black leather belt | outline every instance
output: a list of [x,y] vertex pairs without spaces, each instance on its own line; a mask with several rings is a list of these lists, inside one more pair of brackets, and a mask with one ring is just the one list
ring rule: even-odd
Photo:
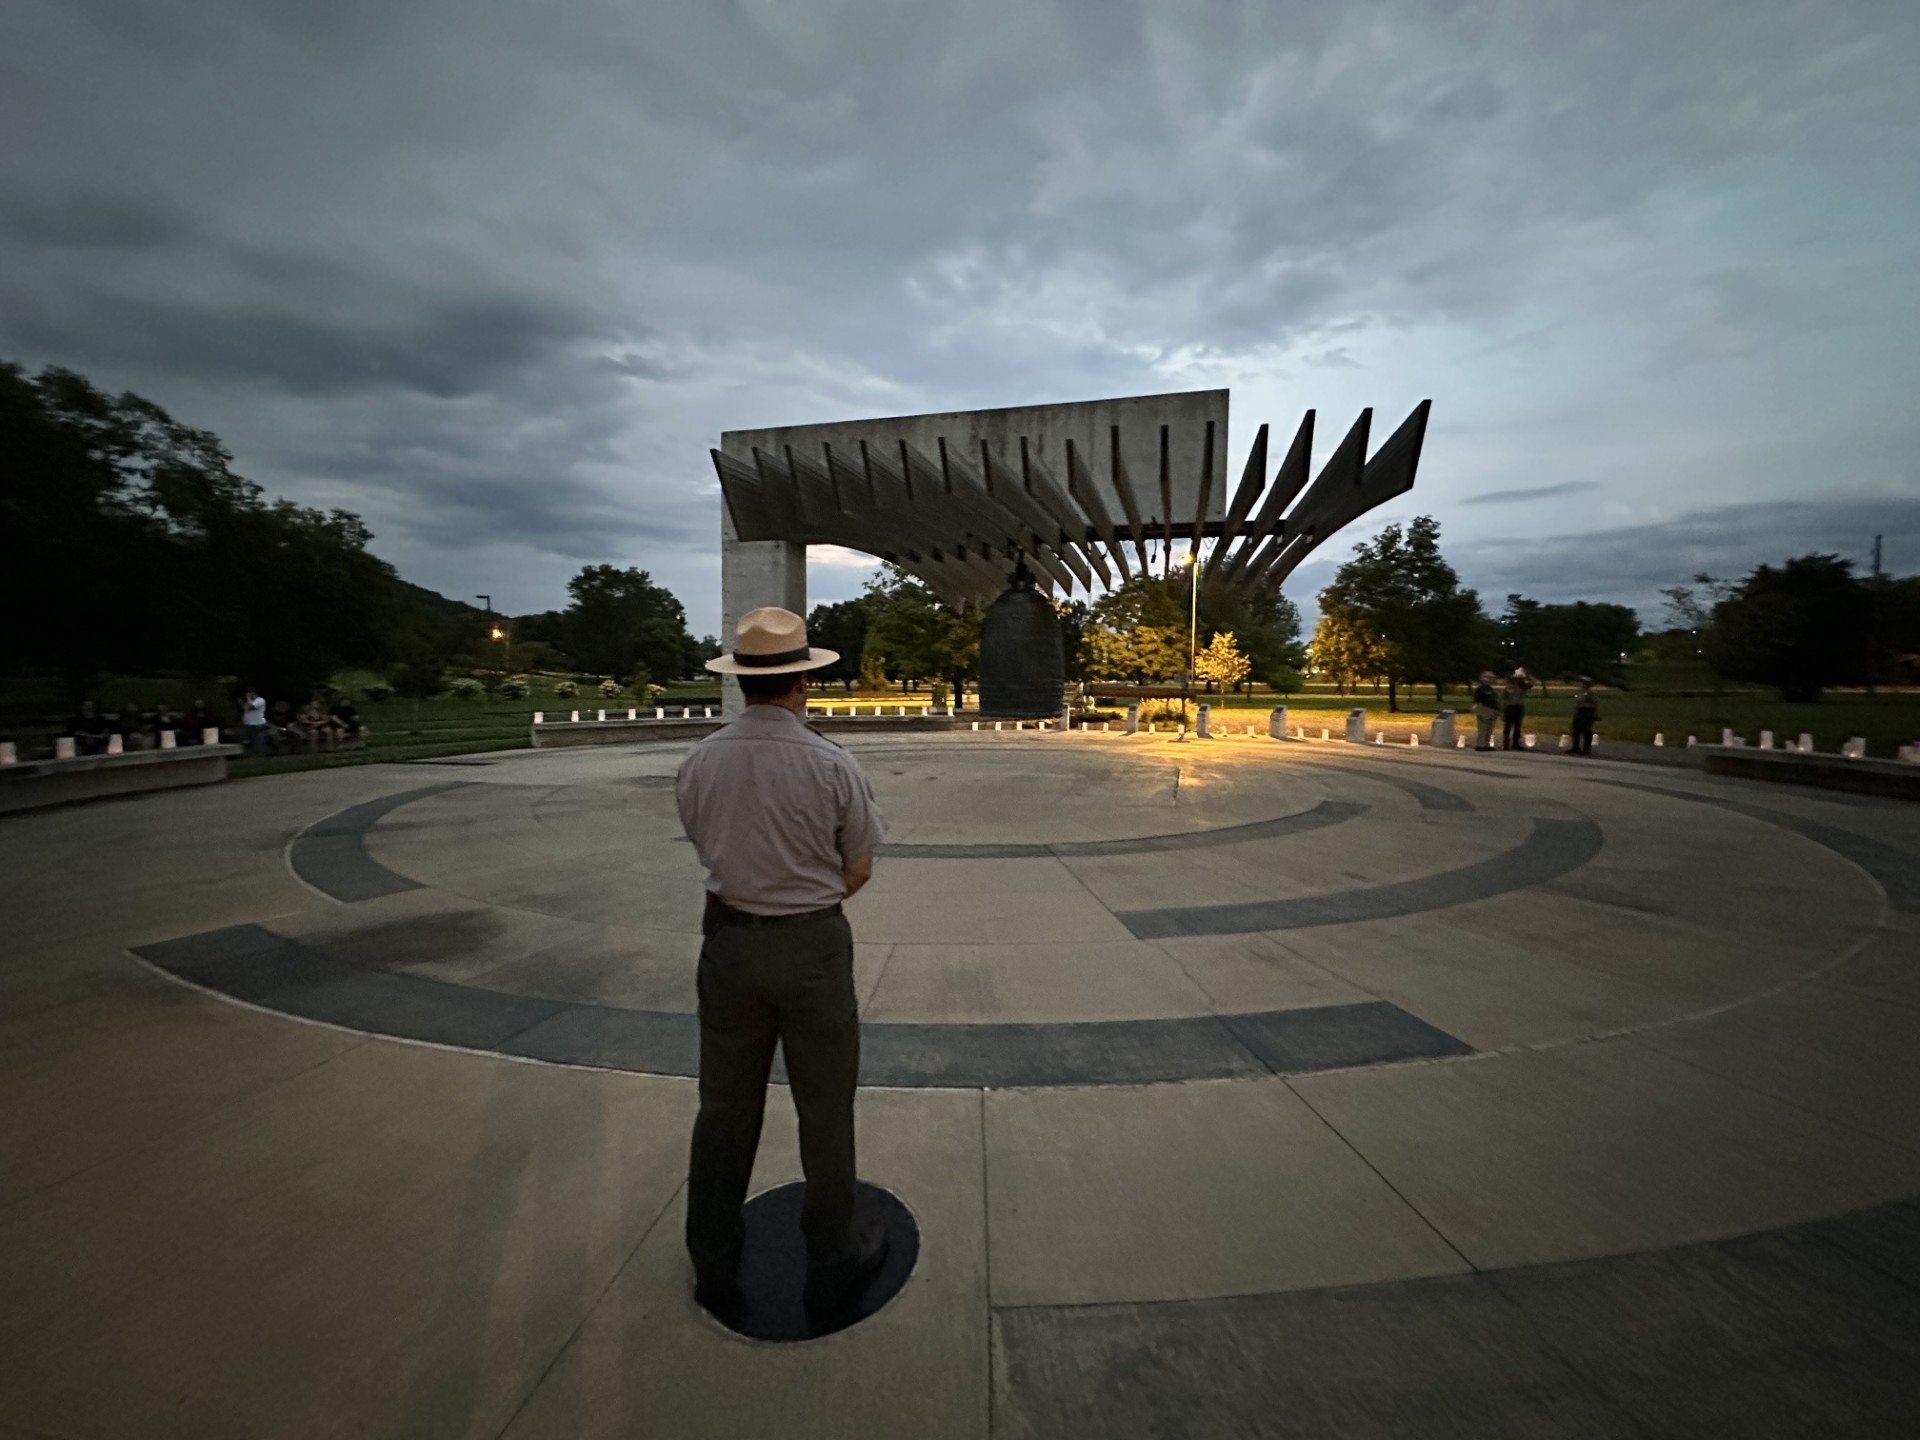
[[706,895],[706,906],[702,925],[703,934],[710,935],[722,927],[762,928],[783,926],[813,921],[842,914],[842,906],[838,902],[823,908],[788,914],[766,915],[746,911],[728,904],[710,890]]

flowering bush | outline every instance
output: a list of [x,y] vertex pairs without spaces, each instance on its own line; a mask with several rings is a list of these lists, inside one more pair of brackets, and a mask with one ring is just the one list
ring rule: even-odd
[[609,678],[600,683],[598,688],[601,696],[608,699],[616,699],[624,695],[624,687],[616,680]]
[[526,698],[531,692],[531,683],[526,676],[512,676],[501,683],[500,692],[505,698],[517,700]]
[[450,694],[463,701],[470,701],[484,694],[484,684],[478,679],[468,676],[454,679],[447,687]]
[[577,694],[577,685],[571,680],[560,680],[553,685],[553,692],[557,698],[571,698]]

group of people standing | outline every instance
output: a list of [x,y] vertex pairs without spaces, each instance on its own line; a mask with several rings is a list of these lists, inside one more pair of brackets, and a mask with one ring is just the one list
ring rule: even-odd
[[[1524,749],[1523,730],[1527,697],[1536,682],[1523,667],[1518,667],[1503,680],[1491,671],[1482,671],[1473,694],[1473,711],[1476,722],[1476,749],[1482,751]],[[1591,677],[1578,678],[1572,698],[1571,754],[1590,755],[1599,711]],[[1501,743],[1497,748],[1492,740],[1495,723],[1501,725]]]

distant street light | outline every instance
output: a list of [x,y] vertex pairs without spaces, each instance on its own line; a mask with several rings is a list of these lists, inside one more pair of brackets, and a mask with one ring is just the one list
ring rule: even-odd
[[[1183,562],[1190,575],[1190,624],[1189,665],[1187,675],[1187,692],[1191,692],[1196,680],[1197,658],[1197,587],[1202,565],[1198,552],[1199,540],[1197,536]],[[1183,695],[1183,732],[1180,739],[1187,740],[1190,734],[1187,701],[1187,697]]]

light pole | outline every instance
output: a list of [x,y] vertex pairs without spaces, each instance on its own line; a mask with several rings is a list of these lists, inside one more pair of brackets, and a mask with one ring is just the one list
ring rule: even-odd
[[510,666],[510,637],[503,627],[495,623],[492,610],[491,596],[486,594],[476,594],[474,598],[480,600],[485,608],[488,641],[498,641],[502,643],[501,662],[503,674]]
[[[1197,536],[1185,559],[1185,564],[1190,576],[1190,613],[1189,664],[1186,689],[1190,695],[1196,680],[1197,656],[1197,585],[1202,566],[1198,551],[1199,540]],[[1180,739],[1187,740],[1190,734],[1187,697],[1183,695],[1183,729]]]

